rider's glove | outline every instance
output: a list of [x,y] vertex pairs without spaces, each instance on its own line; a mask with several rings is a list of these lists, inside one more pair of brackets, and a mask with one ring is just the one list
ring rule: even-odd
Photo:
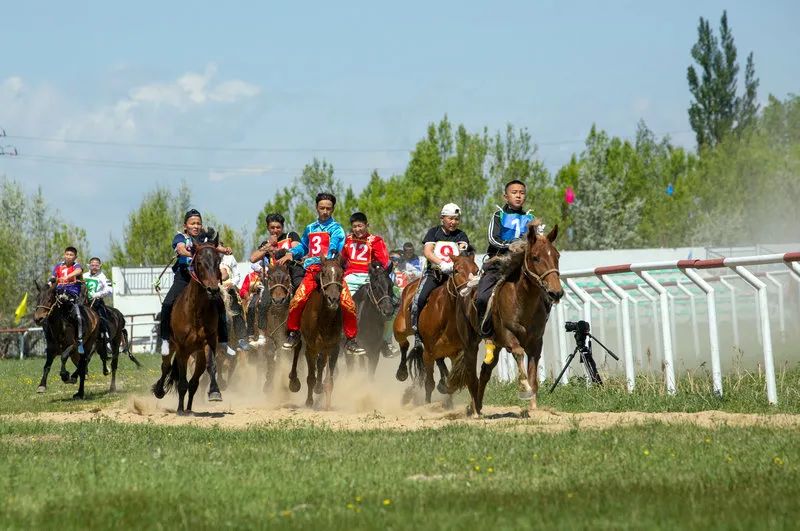
[[440,269],[442,273],[451,273],[453,270],[453,263],[449,261],[444,261],[439,264],[439,269]]

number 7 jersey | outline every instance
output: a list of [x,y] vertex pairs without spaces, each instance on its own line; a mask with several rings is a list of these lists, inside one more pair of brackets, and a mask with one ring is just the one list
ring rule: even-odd
[[347,266],[344,274],[346,276],[353,273],[369,273],[369,264],[373,261],[379,262],[384,269],[388,268],[389,260],[389,255],[387,247],[383,239],[379,236],[371,234],[361,239],[357,238],[352,234],[348,234],[345,240],[343,251],[344,256],[347,261]]

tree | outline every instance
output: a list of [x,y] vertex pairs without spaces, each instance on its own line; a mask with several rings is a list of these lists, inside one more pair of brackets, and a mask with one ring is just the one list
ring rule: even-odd
[[113,240],[111,247],[112,260],[116,263],[122,265],[155,266],[167,264],[173,257],[174,253],[171,243],[178,227],[175,221],[175,214],[177,210],[171,194],[167,188],[158,187],[146,195],[135,212],[130,212],[126,226],[122,244]]
[[745,73],[744,96],[737,96],[737,77],[739,70],[737,59],[737,51],[731,30],[728,25],[727,14],[724,10],[720,23],[719,40],[715,36],[708,21],[701,17],[698,26],[698,39],[691,49],[691,54],[701,71],[700,76],[694,66],[690,65],[687,72],[687,79],[693,99],[689,108],[689,119],[692,128],[695,132],[699,148],[713,147],[722,141],[725,136],[732,132],[746,129],[753,121],[759,109],[756,100],[759,81],[756,77],[752,53],[748,55]]

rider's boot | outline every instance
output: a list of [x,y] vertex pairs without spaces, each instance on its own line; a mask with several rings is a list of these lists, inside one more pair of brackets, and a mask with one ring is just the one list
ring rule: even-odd
[[300,339],[300,331],[293,330],[288,332],[286,339],[282,346],[285,349],[293,349],[299,343]]
[[360,346],[355,338],[351,338],[347,340],[344,348],[352,354],[357,355],[361,355],[366,352],[364,348]]
[[485,342],[485,356],[483,362],[486,365],[490,365],[494,361],[495,351],[496,346],[493,341],[487,339]]

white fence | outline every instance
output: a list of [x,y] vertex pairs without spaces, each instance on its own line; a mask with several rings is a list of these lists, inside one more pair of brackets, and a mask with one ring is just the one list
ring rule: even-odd
[[[778,403],[773,340],[785,349],[792,349],[796,327],[787,330],[787,321],[795,323],[800,310],[800,252],[754,256],[636,263],[560,272],[565,295],[548,324],[550,338],[539,376],[543,381],[549,371],[556,375],[573,348],[563,325],[571,318],[591,322],[592,332],[621,355],[621,365],[611,362],[606,368],[624,371],[628,391],[634,391],[636,370],[646,370],[645,360],[658,359],[668,393],[676,393],[676,364],[679,358],[684,365],[710,363],[714,392],[721,397],[723,365],[758,348],[766,381],[767,397],[770,404]],[[514,362],[507,353],[501,359],[500,378],[513,378]],[[720,331],[720,323],[729,322],[730,334]],[[617,339],[605,337],[606,330],[614,330]],[[792,320],[786,319],[789,307],[795,310]],[[594,350],[595,357],[602,356],[600,348]],[[731,353],[723,361],[721,351]],[[725,348],[721,350],[721,337],[725,338]],[[779,334],[772,333],[776,323]]]

